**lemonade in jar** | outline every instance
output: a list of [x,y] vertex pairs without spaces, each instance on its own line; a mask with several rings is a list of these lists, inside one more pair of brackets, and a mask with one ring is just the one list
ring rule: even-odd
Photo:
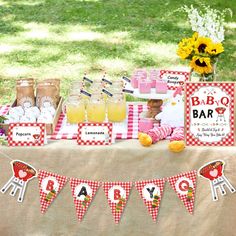
[[85,107],[84,100],[79,96],[71,96],[65,101],[64,106],[64,110],[66,110],[66,112],[67,122],[70,124],[77,124],[85,121]]
[[102,122],[105,120],[106,114],[106,105],[103,97],[101,93],[93,93],[87,105],[87,118],[89,122]]
[[108,120],[111,122],[122,122],[126,117],[126,104],[125,95],[122,93],[114,93],[113,96],[108,99],[107,104],[107,110]]

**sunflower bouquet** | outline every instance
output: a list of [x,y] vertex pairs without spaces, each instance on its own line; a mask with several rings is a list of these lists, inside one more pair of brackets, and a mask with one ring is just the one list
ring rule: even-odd
[[215,70],[219,55],[224,52],[224,48],[222,42],[224,39],[224,29],[223,25],[226,11],[228,11],[228,8],[222,12],[212,9],[208,6],[204,6],[204,12],[196,9],[191,5],[191,7],[183,6],[185,7],[180,8],[185,11],[188,15],[189,21],[194,32],[191,38],[183,38],[178,45],[177,54],[181,59],[190,61],[189,64],[191,68],[191,74],[195,72],[200,75],[200,80],[208,80],[211,76],[215,81]]

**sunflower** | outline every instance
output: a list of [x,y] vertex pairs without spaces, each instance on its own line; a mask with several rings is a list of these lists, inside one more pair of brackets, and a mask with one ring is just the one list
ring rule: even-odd
[[210,38],[203,37],[199,37],[199,39],[198,37],[195,43],[195,53],[199,54],[202,53],[206,53],[206,49],[207,47],[211,47],[213,42],[212,41]]
[[224,51],[224,47],[223,47],[222,43],[215,43],[211,44],[212,45],[206,47],[206,52],[213,56],[217,55],[223,52]]
[[197,40],[199,36],[198,32],[194,32],[193,36],[192,34],[192,38],[195,42]]
[[209,57],[204,57],[194,56],[190,62],[190,64],[191,68],[198,73],[203,74],[207,74],[212,73],[213,67],[212,69],[211,61]]
[[178,45],[177,54],[180,58],[185,59],[189,57],[193,51],[194,47],[194,42],[192,38],[184,38]]

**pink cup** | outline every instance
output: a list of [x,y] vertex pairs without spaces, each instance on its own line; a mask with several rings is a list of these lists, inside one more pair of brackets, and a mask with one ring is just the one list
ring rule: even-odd
[[166,94],[168,90],[167,82],[162,80],[157,80],[156,83],[156,93],[162,94]]
[[150,93],[151,91],[151,87],[152,81],[148,80],[139,80],[138,83],[139,92],[142,93]]
[[139,132],[147,132],[151,129],[153,128],[154,119],[150,118],[140,118],[138,125]]
[[133,88],[138,88],[138,77],[134,75],[131,77],[131,84]]
[[151,69],[150,72],[150,73],[149,77],[152,82],[151,87],[154,88],[156,87],[156,80],[160,79],[159,78],[160,73],[159,70],[155,69]]
[[147,78],[147,73],[146,69],[137,69],[136,71],[135,69],[134,75],[136,75],[140,78],[145,79]]

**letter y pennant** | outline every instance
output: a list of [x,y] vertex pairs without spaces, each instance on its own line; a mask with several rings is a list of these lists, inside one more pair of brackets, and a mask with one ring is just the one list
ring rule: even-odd
[[135,186],[144,202],[144,203],[148,209],[148,210],[154,221],[156,221],[159,210],[160,204],[163,194],[165,182],[165,179],[156,179],[152,180],[147,180],[136,182],[135,181]]

